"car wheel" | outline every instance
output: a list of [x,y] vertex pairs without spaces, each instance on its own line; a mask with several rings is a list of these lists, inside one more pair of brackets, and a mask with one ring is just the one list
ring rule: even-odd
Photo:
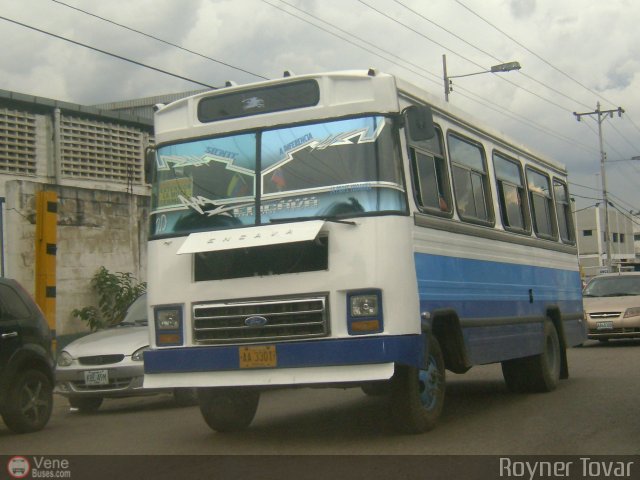
[[198,404],[197,393],[195,389],[189,388],[176,388],[173,392],[174,400],[177,405],[182,407],[193,406]]
[[4,421],[8,428],[17,433],[26,433],[41,430],[47,423],[51,415],[53,404],[53,388],[48,376],[37,370],[28,370],[18,374],[13,384],[9,388],[2,416]]
[[99,409],[103,402],[103,397],[89,397],[85,398],[79,397],[69,397],[68,400],[71,407],[78,409],[79,412],[84,413],[91,413],[95,412]]
[[201,412],[207,424],[212,429],[219,432],[231,432],[245,429],[249,426],[253,419],[257,410],[260,396],[259,390],[247,388],[202,388],[198,390],[198,398]]
[[510,360],[502,362],[503,376],[509,390],[518,393],[533,393],[548,392],[554,390],[559,383],[562,359],[559,337],[556,329],[553,323],[547,319],[544,323],[544,348],[542,353],[524,358]]
[[391,415],[395,428],[404,433],[422,433],[430,430],[435,427],[443,409],[445,394],[445,373],[444,360],[438,341],[433,335],[429,335],[426,365],[420,368],[402,365],[397,365],[391,381]]

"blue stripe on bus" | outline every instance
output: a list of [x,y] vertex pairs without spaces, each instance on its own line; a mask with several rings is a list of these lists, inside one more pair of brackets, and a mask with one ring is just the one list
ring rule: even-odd
[[[421,335],[405,335],[351,339],[327,339],[308,341],[276,343],[277,353],[277,368],[317,367],[374,364],[395,362],[414,366],[423,356],[422,347],[424,343]],[[145,373],[150,374],[156,373],[201,372],[231,370],[239,370],[239,346],[209,346],[152,350],[144,352],[144,361]]]
[[[415,260],[421,311],[432,312],[439,309],[455,310],[463,326],[463,334],[471,364],[482,364],[540,353],[542,346],[542,324],[549,306],[558,307],[563,317],[567,316],[574,319],[564,322],[565,337],[570,345],[581,340],[582,330],[577,319],[582,313],[581,281],[579,272],[552,268],[416,253]],[[503,323],[500,319],[509,320]]]
[[[450,257],[416,253],[415,260],[421,306],[428,306],[432,309],[444,306],[453,307],[464,317],[493,317],[505,315],[527,315],[540,313],[542,305],[564,305],[563,313],[570,314],[582,311],[581,281],[579,272],[551,268]],[[530,303],[529,290],[532,291],[533,303]]]

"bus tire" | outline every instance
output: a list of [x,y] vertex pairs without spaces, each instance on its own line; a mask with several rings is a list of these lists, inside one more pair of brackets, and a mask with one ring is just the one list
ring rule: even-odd
[[260,396],[259,390],[247,388],[200,388],[198,391],[198,399],[202,415],[205,421],[210,428],[218,432],[232,432],[246,429],[251,423],[257,410]]
[[443,409],[445,394],[445,375],[444,358],[437,339],[433,335],[429,335],[426,365],[422,368],[404,365],[396,365],[391,387],[391,417],[396,428],[403,433],[415,434],[427,432],[435,427]]
[[555,389],[559,383],[562,359],[560,342],[557,330],[551,320],[547,319],[544,323],[544,347],[543,352],[537,355],[519,359],[515,359],[502,362],[503,377],[509,390],[516,393],[538,393],[549,392]]

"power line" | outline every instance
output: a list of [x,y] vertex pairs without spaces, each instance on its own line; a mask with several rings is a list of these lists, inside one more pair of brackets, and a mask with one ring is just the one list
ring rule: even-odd
[[219,64],[268,81],[268,78],[239,67],[230,64],[203,54],[189,49],[182,46],[163,39],[144,32],[130,27],[114,21],[79,8],[65,3],[59,0],[50,0],[58,4],[109,23],[160,42],[192,54]]
[[0,19],[44,34],[80,46],[121,60],[171,76],[183,80],[213,89],[216,89],[217,87],[185,77],[165,70],[142,63],[116,54],[79,42],[26,24],[1,16]]
[[[476,97],[475,98],[462,94],[459,94],[489,109],[513,119],[531,128],[537,129],[541,132],[577,146],[590,152],[593,148],[575,141],[568,137],[563,136],[553,131],[526,118],[512,112],[505,107],[502,107],[496,103],[490,104],[481,100],[482,97],[461,86],[460,89]],[[266,4],[317,28],[346,42],[376,56],[392,63],[434,83],[439,85],[440,76],[429,71],[410,61],[396,55],[395,58],[415,67],[438,79],[437,81],[427,77],[401,64],[396,61],[385,57],[374,51],[369,47],[364,47],[353,42],[347,38],[312,22],[302,17],[273,4],[266,0],[261,0]],[[334,24],[326,21],[283,0],[280,0],[280,2],[323,24],[331,27],[350,37],[354,38],[363,43],[371,43],[350,33],[338,27]],[[374,48],[389,55],[394,55],[394,54],[377,46],[373,45]]]
[[[407,70],[421,77],[434,83],[438,82],[420,73],[397,62],[393,58],[398,59],[407,64],[439,79],[439,76],[413,63],[379,47],[374,47],[378,50],[392,57],[391,59],[381,55],[369,47],[363,46],[356,43],[351,40],[328,29],[316,24],[277,5],[273,4],[266,0],[261,0],[266,4],[278,10],[302,21],[341,40],[346,42],[371,54]],[[356,39],[365,44],[370,43],[350,33],[299,8],[282,0],[279,1],[284,4],[299,11],[312,18],[323,23],[323,24],[328,25],[342,33]]]
[[[444,27],[415,10],[406,5],[399,0],[392,0],[396,3],[400,5],[415,15],[426,21],[456,38],[469,46],[490,57],[494,60],[500,63],[504,63],[505,61],[486,51],[468,41],[459,35]],[[546,84],[539,80],[529,75],[525,72],[519,71],[518,73],[538,84],[575,103],[589,108],[589,106],[573,98],[551,86]]]
[[526,46],[479,14],[466,5],[460,0],[455,0],[457,3],[472,14],[480,19],[518,45],[547,65],[593,94],[611,104],[615,104],[600,94],[585,85],[548,61]]
[[[368,4],[362,0],[357,1],[382,16],[398,24],[435,44],[461,58],[484,70],[488,70],[487,68],[470,59],[439,42],[429,37],[423,33],[402,22],[386,13]],[[516,88],[524,91],[548,103],[554,107],[565,111],[566,112],[571,112],[571,111],[559,105],[558,103],[513,82],[502,76],[497,76],[500,80],[510,84]]]

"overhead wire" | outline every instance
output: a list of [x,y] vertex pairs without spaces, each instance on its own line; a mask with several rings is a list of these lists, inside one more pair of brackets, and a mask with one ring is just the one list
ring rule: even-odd
[[[381,55],[369,47],[358,44],[347,38],[334,32],[329,29],[313,23],[305,18],[288,11],[281,7],[266,0],[262,0],[262,2],[280,11],[300,20],[321,30],[331,35],[371,54],[407,70],[434,83],[438,82],[420,73],[397,62],[395,58],[434,77],[439,78],[435,73],[431,72],[420,66],[386,50],[376,47],[375,48],[391,56],[391,58],[385,57]],[[371,44],[356,36],[309,13],[283,0],[279,0],[284,4],[301,12],[321,22],[334,28],[340,32],[358,40],[365,44]]]
[[[396,3],[415,15],[459,40],[465,44],[488,56],[499,63],[503,63],[506,62],[476,45],[468,41],[461,36],[437,23],[414,9],[406,5],[399,0],[392,0]],[[590,106],[583,103],[579,100],[575,99],[553,87],[520,70],[519,74],[540,85],[575,103],[583,106],[590,109]]]
[[[310,24],[340,39],[358,47],[385,60],[395,64],[434,83],[439,84],[439,76],[432,72],[408,60],[401,58],[389,51],[375,46],[388,57],[383,56],[367,47],[356,43],[345,37],[320,26],[264,0],[261,0],[265,3],[284,12]],[[110,52],[71,39],[4,17],[0,16],[1,19],[39,32],[89,49],[140,66],[193,83],[210,88],[216,88],[214,86],[180,75]],[[209,60],[260,78],[266,79],[266,77],[236,66],[227,63],[181,46],[144,32],[76,7],[67,4],[59,0],[52,0],[53,2],[66,7],[136,33]],[[548,129],[517,115],[506,108],[486,103],[461,93],[460,95],[464,96],[470,100],[478,103],[499,113],[526,124],[530,127],[537,129],[546,134],[589,150],[594,150],[590,147],[579,143],[568,137],[562,136],[553,131]],[[282,3],[332,27],[339,31],[356,39],[360,42],[370,45],[370,42],[356,36],[307,12],[291,4],[281,0]],[[364,5],[392,20],[393,20],[418,34],[421,34],[410,27],[392,18],[361,0],[358,0]],[[457,55],[454,51],[422,34],[422,36]],[[418,14],[419,16],[443,29],[450,34],[455,35],[448,30],[436,24],[422,15]],[[498,58],[476,47],[473,47],[493,58]],[[429,78],[415,70],[418,69],[434,78]],[[462,56],[460,57],[466,60],[470,61],[481,68],[485,68],[480,65]],[[466,91],[472,95],[477,95],[472,92],[459,86],[459,89]],[[408,9],[401,1],[393,0],[397,3]],[[399,64],[395,59],[399,59],[406,64],[406,65]],[[550,101],[535,94],[537,96],[548,102]],[[464,41],[461,37],[455,36],[461,40]],[[410,65],[412,68],[405,66]],[[395,58],[388,58],[390,56]]]
[[127,62],[165,74],[183,80],[213,89],[218,88],[209,84],[202,82],[177,74],[131,59],[126,57],[91,46],[38,28],[0,15],[0,19],[46,35],[68,42],[118,59]]
[[[559,134],[525,117],[516,114],[494,102],[490,104],[486,102],[478,95],[465,88],[461,87],[460,89],[478,98],[474,98],[460,93],[460,95],[487,108],[504,115],[537,130],[561,140],[565,141],[588,151],[592,151],[591,147],[580,143],[568,137]],[[402,68],[404,68],[434,83],[440,85],[442,80],[439,76],[408,60],[407,60],[395,54],[395,58],[413,66],[438,79],[438,82],[412,70],[392,59],[389,59],[380,55],[370,47],[364,47],[355,43],[341,35],[339,35],[296,14],[288,11],[266,0],[261,0],[265,3],[287,14],[349,43],[370,53],[386,60]],[[302,13],[315,20],[338,30],[343,34],[354,38],[361,42],[371,45],[371,43],[344,30],[334,24],[324,20],[319,17],[304,10],[284,0],[280,0],[281,3]],[[391,55],[394,54],[374,45],[373,48]]]
[[69,8],[111,24],[130,31],[141,35],[200,57],[241,72],[266,80],[269,78],[234,65],[187,48],[169,41],[117,22],[63,2],[59,0],[50,0],[53,2],[62,6]]
[[[410,26],[404,23],[390,15],[376,8],[362,0],[357,1],[382,16],[400,25],[425,39],[463,59],[484,70],[488,70],[486,67],[480,64],[458,52],[457,52]],[[529,89],[517,84],[502,76],[497,76],[500,80],[509,84],[516,88],[524,91],[553,106],[566,112],[573,113],[572,110],[562,107],[558,103],[539,94]]]
[[[605,97],[600,93],[590,88],[578,80],[550,62],[500,28],[476,12],[460,0],[453,0],[462,7],[497,31],[541,61],[559,73],[575,83],[595,96],[605,101],[611,105],[615,105],[615,103]],[[627,113],[626,117],[638,132],[640,132],[640,128]]]
[[604,100],[613,106],[615,104],[597,92],[593,90],[559,68],[552,64],[541,56],[506,32],[476,12],[460,0],[453,0],[462,7],[497,31],[522,48],[556,71],[596,96]]

